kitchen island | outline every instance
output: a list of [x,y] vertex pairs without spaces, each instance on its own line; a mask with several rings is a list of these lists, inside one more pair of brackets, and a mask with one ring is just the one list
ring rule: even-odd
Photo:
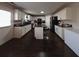
[[44,31],[45,33],[44,28],[45,30],[46,26],[43,22],[42,24],[36,24],[34,30],[34,35],[36,39],[44,39]]
[[35,27],[34,30],[34,35],[36,39],[43,39],[43,27]]

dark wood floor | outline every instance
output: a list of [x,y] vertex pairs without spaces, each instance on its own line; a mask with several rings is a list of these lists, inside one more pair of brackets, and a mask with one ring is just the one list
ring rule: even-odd
[[34,38],[34,34],[32,29],[29,33],[20,39],[13,39],[9,41],[1,46],[0,47],[0,56],[3,57],[61,57],[68,56],[66,57],[71,56],[69,57],[73,56],[77,56],[64,44],[64,41],[58,37],[55,33],[52,33],[52,32],[48,30],[47,32],[46,30],[46,33],[49,38],[48,40],[45,39],[41,40],[43,39],[38,40]]

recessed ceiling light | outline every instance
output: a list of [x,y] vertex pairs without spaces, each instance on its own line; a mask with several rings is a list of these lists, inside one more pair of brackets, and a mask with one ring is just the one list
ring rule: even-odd
[[42,13],[44,13],[44,11],[39,12]]

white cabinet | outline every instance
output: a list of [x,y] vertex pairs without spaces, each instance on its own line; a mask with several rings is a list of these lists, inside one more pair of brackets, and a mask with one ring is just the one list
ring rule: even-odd
[[34,31],[34,35],[36,39],[43,39],[43,27],[35,27]]
[[27,26],[23,26],[22,29],[22,36],[27,33],[27,32],[31,30],[31,25],[25,25]]
[[55,32],[58,33],[58,26],[55,25]]
[[64,33],[63,35],[64,32],[62,27],[59,27],[58,32],[58,34],[61,38],[62,39],[64,40],[64,35],[63,37]]
[[32,17],[30,16],[32,15],[29,15],[18,9],[15,9],[14,14],[14,20],[25,20],[27,22],[28,19],[30,21]]
[[58,16],[58,20],[70,20],[71,19],[72,11],[71,13],[71,9],[72,8],[69,7],[65,8],[61,10],[55,14],[54,15],[54,16]]
[[25,20],[25,13],[23,11],[21,14],[21,19],[24,20]]
[[76,53],[79,57],[79,34],[75,32],[65,29],[65,43]]
[[21,20],[22,14],[21,16],[21,11],[19,9],[15,9],[15,14],[14,14],[15,16],[15,20]]
[[24,35],[31,30],[31,25],[32,24],[20,27],[15,27],[14,30],[14,37],[16,38],[20,38]]
[[70,35],[70,45],[71,45],[74,52],[79,56],[79,34],[75,33],[76,32],[71,32]]
[[66,44],[70,47],[71,47],[70,42],[70,35],[71,35],[69,30],[65,29],[64,30],[64,39]]
[[64,32],[63,28],[55,25],[55,31],[57,34],[58,35],[64,40]]
[[14,15],[16,16],[14,16],[15,20],[24,20],[25,18],[25,13],[22,11],[18,9],[15,9],[14,13],[15,11]]
[[14,30],[13,34],[14,32],[14,38],[20,38],[22,35],[22,28],[20,27],[15,27]]

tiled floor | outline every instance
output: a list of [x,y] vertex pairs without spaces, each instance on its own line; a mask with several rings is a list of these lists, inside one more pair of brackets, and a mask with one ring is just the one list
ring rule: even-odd
[[1,46],[0,47],[0,56],[3,57],[57,57],[72,56],[77,56],[63,43],[65,42],[61,39],[55,34],[48,30],[47,32],[46,30],[47,36],[50,38],[47,40],[45,39],[41,40],[43,39],[38,40],[34,38],[34,34],[32,29],[29,33],[20,39],[13,39],[9,41]]

